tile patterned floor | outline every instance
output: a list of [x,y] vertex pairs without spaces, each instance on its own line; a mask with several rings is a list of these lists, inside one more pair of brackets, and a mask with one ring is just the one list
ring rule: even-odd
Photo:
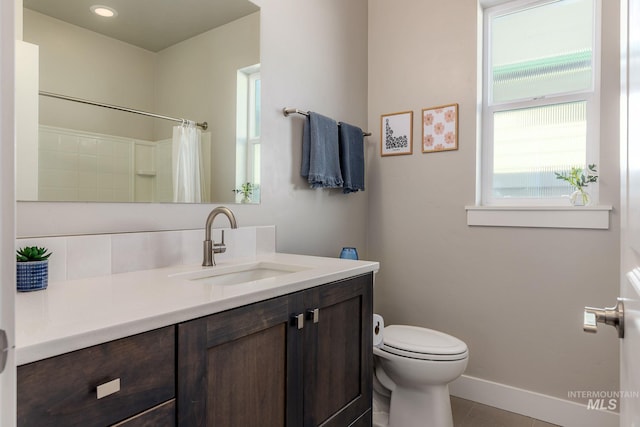
[[451,403],[454,423],[454,427],[556,427],[555,425],[518,414],[502,410],[489,406],[451,396]]

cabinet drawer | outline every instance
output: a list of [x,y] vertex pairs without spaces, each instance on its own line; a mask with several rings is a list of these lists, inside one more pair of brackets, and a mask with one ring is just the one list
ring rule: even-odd
[[113,425],[112,427],[176,427],[175,398],[165,403]]
[[[18,426],[106,426],[151,408],[175,397],[175,327],[171,326],[80,350],[18,367],[17,374],[17,386]],[[98,399],[98,386],[105,396]]]

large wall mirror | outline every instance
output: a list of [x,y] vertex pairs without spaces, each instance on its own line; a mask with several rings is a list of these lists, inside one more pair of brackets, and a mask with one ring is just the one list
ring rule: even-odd
[[[39,90],[38,105],[39,126],[37,147],[31,152],[36,159],[18,157],[18,177],[27,168],[30,175],[37,174],[31,186],[18,179],[17,199],[47,201],[258,203],[260,195],[260,9],[248,0],[114,0],[61,2],[48,0],[24,0],[23,40],[38,47]],[[177,122],[48,96],[46,92],[82,100],[208,124],[207,130]],[[114,17],[96,15],[96,3],[107,6]]]

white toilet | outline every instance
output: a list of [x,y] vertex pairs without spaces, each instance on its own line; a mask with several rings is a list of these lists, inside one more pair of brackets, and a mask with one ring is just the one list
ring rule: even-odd
[[385,412],[388,411],[388,427],[452,427],[453,425],[448,384],[458,378],[465,370],[468,360],[468,348],[464,342],[450,335],[426,328],[402,325],[392,325],[385,328],[381,347],[374,347],[375,362],[374,383],[374,427],[384,427],[386,422]]

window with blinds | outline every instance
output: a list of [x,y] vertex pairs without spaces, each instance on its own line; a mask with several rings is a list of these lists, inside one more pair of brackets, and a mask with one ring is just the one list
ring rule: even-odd
[[563,198],[573,191],[566,183],[555,178],[554,172],[565,172],[576,166],[584,168],[586,164],[597,163],[596,135],[598,127],[596,34],[597,0],[556,0],[558,1],[509,2],[484,11],[484,51],[482,137],[482,204],[491,205],[509,204],[538,205],[567,204]]

